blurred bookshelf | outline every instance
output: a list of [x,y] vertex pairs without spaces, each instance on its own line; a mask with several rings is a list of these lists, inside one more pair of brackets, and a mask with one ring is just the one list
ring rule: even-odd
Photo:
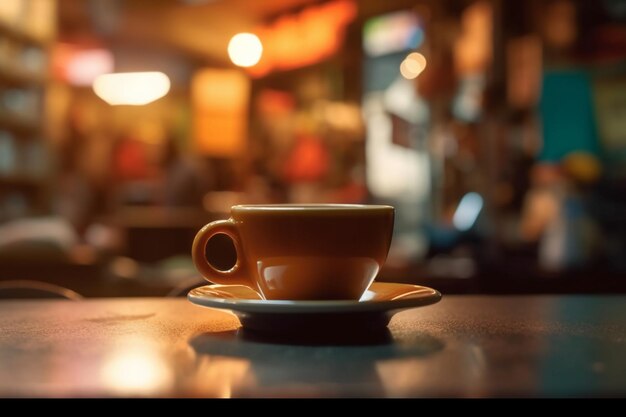
[[0,4],[0,221],[45,211],[47,204],[47,180],[50,176],[50,170],[48,154],[49,150],[44,129],[45,123],[44,103],[48,82],[47,77],[50,58],[50,46],[54,38],[56,29],[56,0],[3,0]]

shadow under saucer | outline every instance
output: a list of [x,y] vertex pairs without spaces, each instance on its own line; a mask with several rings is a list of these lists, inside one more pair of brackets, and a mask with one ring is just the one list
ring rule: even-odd
[[[369,332],[355,332],[351,331],[337,332],[315,332],[305,331],[286,334],[269,334],[265,332],[257,332],[243,327],[235,330],[220,332],[198,334],[189,340],[189,344],[197,353],[214,355],[223,354],[230,356],[245,357],[256,356],[255,354],[262,351],[266,360],[274,358],[273,353],[278,353],[275,359],[284,360],[283,354],[284,349],[294,349],[298,351],[310,349],[332,349],[344,352],[367,352],[367,356],[373,359],[384,359],[408,357],[421,357],[428,356],[443,349],[444,343],[438,339],[428,334],[418,333],[409,337],[396,338],[388,328],[382,328]],[[350,355],[351,359],[360,356]]]
[[392,335],[387,327],[383,326],[368,328],[355,328],[334,326],[325,328],[318,323],[313,324],[309,327],[295,327],[289,326],[285,329],[275,328],[270,331],[266,329],[259,331],[255,330],[255,326],[248,323],[241,328],[240,327],[238,335],[243,341],[262,343],[294,345],[311,346],[324,346],[328,345],[341,346],[363,346],[386,345],[393,343]]
[[285,339],[294,340],[310,340],[319,343],[324,340],[333,341],[344,341],[348,342],[371,339],[377,341],[384,340],[389,337],[389,331],[386,327],[392,316],[388,314],[379,312],[367,313],[317,314],[300,314],[294,315],[257,313],[253,314],[242,312],[233,312],[239,319],[243,328],[241,334],[262,334],[275,340]]

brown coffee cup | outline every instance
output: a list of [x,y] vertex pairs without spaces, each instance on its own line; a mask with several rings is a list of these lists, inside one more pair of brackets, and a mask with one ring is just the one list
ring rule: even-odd
[[[240,205],[231,207],[231,219],[209,223],[198,232],[193,243],[192,254],[195,266],[206,279],[214,283],[245,285],[257,291],[266,300],[290,300],[359,299],[373,281],[387,256],[392,236],[395,209],[390,206],[372,205],[314,204],[310,205]],[[237,254],[236,264],[229,270],[223,271],[212,266],[205,257],[206,244],[215,234],[224,234],[232,238]]]

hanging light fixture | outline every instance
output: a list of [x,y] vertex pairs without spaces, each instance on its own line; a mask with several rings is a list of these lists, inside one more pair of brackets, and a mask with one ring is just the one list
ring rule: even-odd
[[104,74],[97,77],[93,84],[93,89],[96,95],[111,105],[143,105],[148,104],[161,98],[169,92],[170,88],[170,81],[166,74],[159,72],[131,72],[127,73],[116,73]]

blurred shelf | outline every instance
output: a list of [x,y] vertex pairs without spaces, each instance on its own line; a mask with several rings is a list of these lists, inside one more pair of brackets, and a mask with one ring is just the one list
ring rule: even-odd
[[0,130],[9,130],[19,135],[31,135],[36,134],[40,132],[40,126],[36,124],[34,120],[30,120],[18,117],[0,113]]
[[50,149],[45,144],[45,121],[44,114],[46,94],[50,79],[48,72],[50,65],[50,57],[56,29],[56,1],[26,1],[14,0],[3,11],[0,21],[0,81],[4,105],[0,106],[0,140],[2,144],[2,152],[7,152],[3,159],[11,158],[0,175],[0,189],[4,197],[0,200],[0,214],[4,217],[0,222],[22,216],[49,214],[51,194],[49,189],[50,179],[44,164],[48,161]]
[[48,41],[40,38],[32,34],[26,32],[22,29],[17,28],[11,25],[4,21],[0,21],[0,34],[11,38],[15,40],[33,45],[43,47],[47,47]]
[[0,65],[0,84],[4,85],[13,86],[43,86],[46,82],[46,78],[43,76],[39,76],[32,74],[24,72],[19,72],[15,70],[8,68],[5,66]]
[[24,188],[37,188],[42,187],[45,183],[45,178],[26,175],[4,175],[0,174],[0,187],[5,186],[17,187]]

